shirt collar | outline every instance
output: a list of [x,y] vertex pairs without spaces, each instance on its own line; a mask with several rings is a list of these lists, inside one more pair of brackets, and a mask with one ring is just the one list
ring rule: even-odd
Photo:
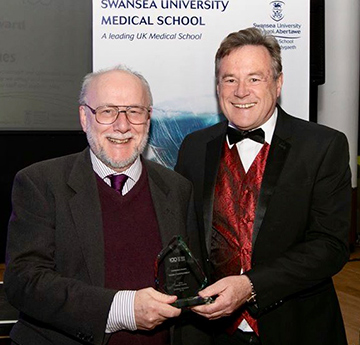
[[[271,116],[266,122],[259,127],[253,129],[262,128],[265,134],[265,141],[270,144],[274,133],[276,122],[278,114],[278,110],[277,107],[276,107],[273,114]],[[229,126],[236,129],[236,126],[233,124],[229,122]]]
[[[105,165],[93,152],[90,148],[90,156],[92,165],[94,172],[108,184],[110,185],[110,182],[108,176],[111,175],[116,174],[114,175],[119,174],[119,173]],[[142,171],[142,165],[141,160],[139,155],[135,161],[129,168],[122,172],[121,173],[126,175],[136,183],[139,179]]]

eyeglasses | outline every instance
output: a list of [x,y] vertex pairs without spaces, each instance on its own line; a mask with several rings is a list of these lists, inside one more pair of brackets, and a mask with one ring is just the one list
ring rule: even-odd
[[[117,120],[120,113],[125,113],[127,119],[131,124],[138,125],[145,124],[149,118],[151,109],[144,106],[110,106],[104,105],[106,106],[100,106],[94,109],[87,104],[82,104],[87,107],[88,107],[95,116],[96,121],[100,124],[108,125],[112,124]],[[120,110],[120,108],[125,108],[124,110]]]

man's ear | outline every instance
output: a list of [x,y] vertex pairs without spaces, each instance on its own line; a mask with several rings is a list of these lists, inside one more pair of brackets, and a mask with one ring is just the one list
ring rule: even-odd
[[85,106],[81,105],[80,107],[79,105],[79,117],[81,126],[84,132],[86,132],[87,124],[87,118],[86,113]]
[[281,73],[276,81],[277,87],[277,98],[279,98],[280,97],[283,83],[283,73]]

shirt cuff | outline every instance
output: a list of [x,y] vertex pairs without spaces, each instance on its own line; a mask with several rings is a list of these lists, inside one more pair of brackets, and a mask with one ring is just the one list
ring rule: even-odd
[[121,330],[128,330],[133,331],[137,330],[135,318],[134,305],[135,295],[136,291],[128,290],[123,290],[117,292],[114,297],[109,313],[105,333],[112,333]]

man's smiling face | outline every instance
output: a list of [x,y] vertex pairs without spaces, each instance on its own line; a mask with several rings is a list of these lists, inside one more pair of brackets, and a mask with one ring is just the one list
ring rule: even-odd
[[[150,117],[145,124],[135,125],[131,124],[127,119],[125,113],[120,113],[118,118],[113,124],[105,125],[97,123],[94,115],[84,106],[80,106],[80,119],[83,130],[86,132],[88,141],[91,148],[95,155],[106,165],[115,170],[120,172],[126,170],[136,159],[142,152],[146,145],[150,123]],[[86,96],[86,102],[93,108],[106,105],[120,105],[125,106],[136,105],[150,107],[150,100],[142,83],[139,78],[125,71],[111,71],[96,77],[90,82]]]
[[269,119],[273,113],[276,105],[277,100],[280,95],[283,79],[282,74],[275,80],[273,76],[273,71],[270,54],[264,46],[246,45],[232,51],[230,54],[221,59],[219,67],[217,90],[220,107],[228,120],[238,128],[243,130],[247,130],[259,127]]

